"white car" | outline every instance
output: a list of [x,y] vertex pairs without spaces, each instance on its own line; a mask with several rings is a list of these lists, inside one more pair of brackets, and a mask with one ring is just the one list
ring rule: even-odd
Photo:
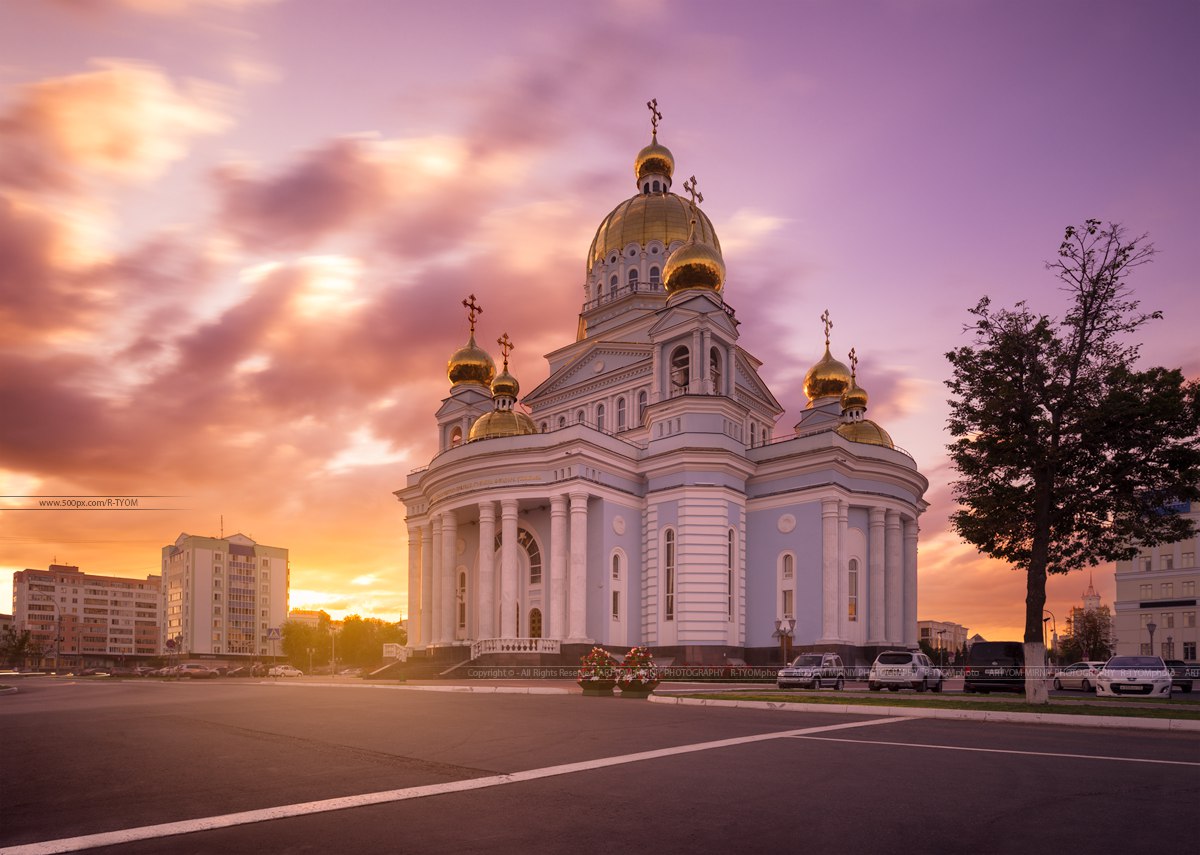
[[1110,658],[1096,678],[1096,696],[1125,696],[1132,695],[1170,697],[1172,682],[1170,673],[1162,659],[1157,656],[1137,656],[1117,656]]
[[911,688],[921,693],[928,688],[935,692],[942,692],[944,680],[942,673],[925,654],[918,651],[894,650],[880,653],[871,667],[868,679],[868,686],[871,691],[879,691],[884,688],[897,692],[902,688]]
[[304,676],[303,672],[293,666],[284,664],[271,667],[269,671],[269,676],[274,677],[299,677]]
[[1098,661],[1082,661],[1068,666],[1057,672],[1053,679],[1053,685],[1056,690],[1079,689],[1085,692],[1093,691],[1097,682],[1097,676],[1106,663]]

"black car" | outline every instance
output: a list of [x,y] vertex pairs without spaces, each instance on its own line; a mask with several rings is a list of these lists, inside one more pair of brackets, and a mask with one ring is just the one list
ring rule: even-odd
[[1187,693],[1191,692],[1194,678],[1200,671],[1200,666],[1189,664],[1181,660],[1168,659],[1164,661],[1172,679],[1172,689],[1178,688]]
[[1023,643],[1018,641],[978,641],[968,649],[965,667],[964,691],[968,693],[977,692],[1004,691],[1025,692],[1025,659]]

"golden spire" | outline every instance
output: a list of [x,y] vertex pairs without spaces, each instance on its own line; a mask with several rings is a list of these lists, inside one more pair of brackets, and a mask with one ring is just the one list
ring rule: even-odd
[[831,355],[830,348],[830,331],[834,326],[827,308],[821,316],[825,334],[825,351],[820,361],[807,372],[804,382],[804,393],[809,399],[809,407],[816,399],[842,395],[850,386],[852,382],[850,369]]
[[667,186],[663,188],[663,193],[668,189],[674,168],[674,158],[671,151],[657,142],[657,128],[662,115],[657,106],[657,98],[647,102],[647,107],[651,112],[652,135],[652,142],[642,149],[635,160],[635,173],[638,183],[647,175],[660,175],[665,178]]
[[491,383],[491,389],[493,396],[493,410],[480,416],[473,424],[469,433],[469,441],[533,434],[538,432],[530,416],[514,408],[519,391],[519,385],[515,377],[508,372],[508,357],[515,347],[506,331],[497,341],[504,358],[504,367]]
[[508,358],[514,346],[506,331],[496,342],[500,346],[503,357],[503,370],[507,372],[508,366]]

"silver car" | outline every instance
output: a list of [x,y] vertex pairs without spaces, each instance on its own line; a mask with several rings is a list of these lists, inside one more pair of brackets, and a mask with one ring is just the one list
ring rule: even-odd
[[1079,689],[1085,692],[1094,692],[1097,681],[1097,676],[1106,663],[1099,661],[1082,661],[1068,666],[1057,672],[1053,679],[1053,686],[1056,690],[1073,689]]
[[804,653],[797,656],[790,665],[786,666],[779,671],[777,677],[777,685],[779,689],[798,688],[807,688],[818,689],[824,686],[830,686],[836,690],[842,690],[845,682],[845,671],[840,655],[829,653]]

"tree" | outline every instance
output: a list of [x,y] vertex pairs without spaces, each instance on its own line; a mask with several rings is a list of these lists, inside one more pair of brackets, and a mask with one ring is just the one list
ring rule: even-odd
[[14,627],[6,626],[0,634],[0,661],[5,662],[7,666],[12,668],[23,667],[29,667],[30,661],[37,662],[44,653],[44,645],[32,635],[30,630],[17,631]]
[[[975,342],[947,353],[953,370],[948,428],[954,441],[947,448],[960,477],[952,485],[959,506],[951,516],[952,527],[969,543],[1027,573],[1024,643],[1027,665],[1043,663],[1042,623],[1047,575],[1135,556],[1138,544],[1149,546],[1177,541],[1192,535],[1192,524],[1171,503],[1200,500],[1200,411],[1197,382],[1186,382],[1181,371],[1158,367],[1136,370],[1139,348],[1127,339],[1160,312],[1141,313],[1126,283],[1129,272],[1150,260],[1155,251],[1144,235],[1128,240],[1121,226],[1088,219],[1082,227],[1067,227],[1056,261],[1047,263],[1072,301],[1061,321],[1032,311],[1023,300],[1012,309],[994,310],[986,296],[970,311],[974,320],[965,327]],[[1025,688],[1029,702],[1049,703],[1044,681],[1035,678],[1031,668]]]
[[1090,660],[1107,660],[1113,653],[1112,615],[1107,605],[1091,610],[1077,610],[1074,617],[1068,620],[1068,631],[1062,640],[1061,646],[1066,662]]

